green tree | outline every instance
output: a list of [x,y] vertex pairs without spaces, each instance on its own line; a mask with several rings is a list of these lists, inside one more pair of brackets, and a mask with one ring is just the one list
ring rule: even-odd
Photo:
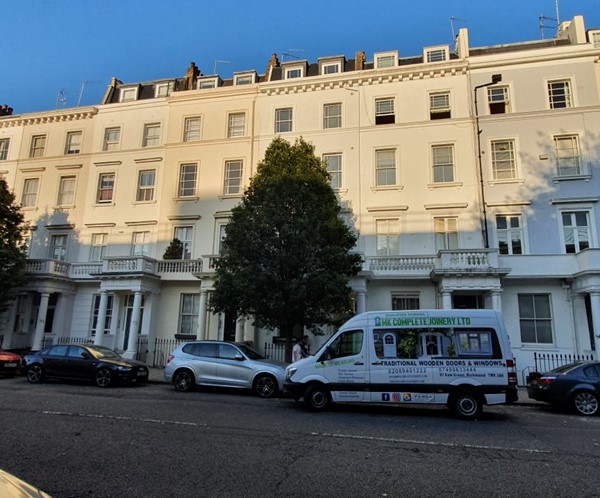
[[183,252],[184,248],[182,242],[178,238],[174,238],[166,249],[162,259],[166,260],[181,259],[183,258]]
[[279,328],[282,336],[286,337],[288,357],[290,353],[294,330],[332,323],[350,311],[352,293],[347,279],[360,271],[362,259],[360,255],[350,252],[357,242],[357,234],[350,230],[341,218],[341,208],[329,182],[330,178],[325,165],[314,153],[314,146],[301,139],[292,144],[278,137],[269,146],[240,204],[233,209],[220,256],[216,262],[215,289],[211,296],[210,308],[216,312],[227,312],[251,318],[258,327],[270,329]]
[[15,202],[15,194],[9,189],[5,180],[0,177],[0,283],[0,311],[5,311],[11,300],[14,299],[16,290],[24,283],[26,263],[26,249],[24,245],[24,239],[27,229],[20,207]]

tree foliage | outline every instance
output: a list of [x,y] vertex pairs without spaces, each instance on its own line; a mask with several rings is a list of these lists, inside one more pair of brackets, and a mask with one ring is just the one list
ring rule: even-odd
[[216,262],[215,290],[211,297],[211,310],[218,312],[223,311],[252,318],[259,327],[271,329],[279,328],[290,344],[294,328],[332,323],[350,309],[351,294],[347,279],[360,271],[362,257],[349,251],[356,245],[357,235],[347,227],[341,217],[341,208],[329,182],[329,175],[325,165],[314,153],[314,146],[301,139],[292,144],[277,137],[269,146],[240,204],[233,209],[220,257]]
[[183,251],[184,249],[183,244],[178,238],[174,238],[166,249],[162,259],[166,260],[183,259]]
[[24,239],[27,229],[24,218],[19,206],[15,204],[15,195],[9,189],[5,180],[0,177],[0,283],[0,311],[4,311],[15,296],[15,290],[24,283],[25,278],[26,256],[24,244]]

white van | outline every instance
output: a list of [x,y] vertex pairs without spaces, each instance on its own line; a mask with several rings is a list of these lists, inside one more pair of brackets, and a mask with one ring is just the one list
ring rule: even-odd
[[298,400],[302,398],[311,410],[324,410],[330,403],[447,404],[460,418],[471,419],[480,415],[483,405],[510,403],[517,400],[516,370],[504,324],[499,313],[492,310],[470,310],[429,310],[368,312],[353,317],[312,356],[289,365],[286,370],[285,395]]

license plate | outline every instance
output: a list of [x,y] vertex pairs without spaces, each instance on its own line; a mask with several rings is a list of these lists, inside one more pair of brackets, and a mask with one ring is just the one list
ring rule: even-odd
[[138,371],[137,374],[137,376],[141,377],[142,376],[147,376],[147,372],[145,371]]
[[13,362],[9,363],[5,363],[5,367],[10,368],[18,366],[16,362]]

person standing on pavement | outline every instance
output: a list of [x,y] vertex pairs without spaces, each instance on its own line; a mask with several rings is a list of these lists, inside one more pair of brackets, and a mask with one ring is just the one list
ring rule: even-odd
[[305,349],[306,340],[307,336],[304,336],[298,340],[294,346],[292,350],[292,363],[293,363],[300,360],[304,357],[303,352],[304,347]]

